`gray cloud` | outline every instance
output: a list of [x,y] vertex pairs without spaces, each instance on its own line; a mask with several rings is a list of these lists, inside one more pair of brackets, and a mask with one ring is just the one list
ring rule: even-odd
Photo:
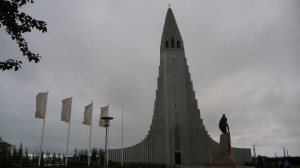
[[[43,58],[39,64],[27,63],[18,50],[17,45],[0,29],[0,54],[3,59],[8,57],[19,58],[24,62],[20,72],[1,72],[0,103],[0,137],[16,146],[21,142],[32,152],[39,149],[43,121],[34,118],[35,104],[35,97],[38,92],[49,90],[49,94],[44,142],[44,150],[65,152],[67,138],[67,124],[60,121],[61,99],[73,96],[72,118],[70,140],[70,152],[75,148],[88,148],[89,127],[82,125],[84,107],[94,100],[92,147],[104,147],[105,129],[97,127],[100,107],[110,104],[111,115],[115,117],[110,128],[110,146],[116,148],[121,146],[121,109],[124,108],[125,146],[134,145],[144,138],[150,128],[157,85],[160,40],[168,2],[154,1],[149,2],[131,1],[113,2],[96,1],[84,2],[39,1],[23,9],[38,19],[47,21],[49,31],[45,34],[35,31],[25,35],[32,50],[41,54]],[[288,149],[290,155],[299,155],[299,137],[300,133],[298,128],[300,88],[299,70],[300,36],[298,32],[300,21],[299,7],[300,3],[296,1],[237,1],[233,0],[224,2],[214,1],[205,2],[193,1],[186,2],[172,1],[172,7],[180,30],[183,37],[187,58],[198,103],[205,126],[211,136],[218,141],[220,132],[216,126],[223,112],[227,115],[231,129],[233,146],[242,147],[250,147],[255,143],[258,154],[273,156],[275,152],[281,156],[283,146]]]

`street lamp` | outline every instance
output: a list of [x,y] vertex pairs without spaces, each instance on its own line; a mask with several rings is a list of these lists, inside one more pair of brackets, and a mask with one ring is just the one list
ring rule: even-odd
[[101,117],[100,120],[101,118],[104,122],[104,125],[106,129],[105,144],[105,154],[104,163],[104,167],[108,166],[107,165],[106,159],[107,157],[107,127],[109,127],[110,123],[108,122],[114,118],[112,117],[107,116],[105,117]]

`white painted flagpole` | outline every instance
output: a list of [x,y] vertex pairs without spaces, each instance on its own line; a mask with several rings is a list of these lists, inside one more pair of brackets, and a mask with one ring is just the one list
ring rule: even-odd
[[109,153],[109,127],[107,127],[107,134],[108,132],[107,137],[107,165],[108,167]]
[[92,102],[91,115],[90,128],[90,134],[89,147],[88,160],[88,166],[90,166],[90,154],[91,140],[92,126],[92,119],[93,105],[93,100]]
[[71,115],[71,113],[72,109],[71,111],[72,105],[72,99],[73,95],[71,98],[71,103],[69,108],[70,108],[69,120],[68,135],[67,144],[66,155],[65,166],[67,166],[68,152],[69,141],[70,129]]
[[123,107],[122,109],[122,144],[121,157],[122,157],[121,160],[121,166],[123,166]]
[[40,152],[38,165],[39,167],[41,162],[42,146],[43,142],[44,130],[45,123],[46,113],[47,103],[48,99],[47,101],[48,97],[48,92],[47,90],[47,94],[45,106],[45,112],[43,122],[42,137],[41,137]]
[[40,150],[39,159],[38,166],[40,166],[41,160],[41,156],[42,152],[41,154],[42,148],[43,138],[44,132],[45,118],[43,120],[43,124],[42,135],[41,139]]
[[[106,164],[108,167],[109,153],[109,125],[107,128],[107,143],[106,144],[107,152],[106,155],[107,153],[106,160]],[[107,116],[109,116],[109,111],[108,109],[108,113]],[[108,103],[108,107],[109,109],[109,104]]]
[[67,166],[67,165],[68,161],[67,163],[68,157],[68,151],[69,141],[70,127],[70,123],[69,121],[68,131],[68,135],[67,144],[66,155],[65,166]]
[[[109,153],[108,146],[109,137],[108,139],[109,135],[109,127],[110,126],[106,127],[106,145],[105,143],[106,147],[106,154],[105,152],[106,158],[106,167],[108,167],[108,157]],[[108,105],[108,109],[107,118],[109,115],[109,103]]]

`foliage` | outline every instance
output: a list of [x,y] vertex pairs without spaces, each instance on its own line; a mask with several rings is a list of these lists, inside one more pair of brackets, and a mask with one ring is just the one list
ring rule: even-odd
[[248,163],[244,166],[257,166],[258,162],[259,163],[262,159],[263,161],[264,162],[266,167],[281,167],[277,164],[280,162],[282,163],[286,160],[290,163],[292,168],[299,166],[300,166],[300,157],[290,157],[292,156],[284,157],[270,157],[262,156],[258,155],[257,158],[251,158],[253,159],[253,163],[252,164]]
[[[41,158],[40,165],[44,165],[45,161],[44,156],[43,158],[44,154],[44,151],[42,149],[41,154],[42,157]],[[39,156],[38,155],[38,157],[39,157]]]
[[12,153],[13,163],[17,163],[18,161],[18,152],[16,147],[15,144],[12,148],[13,152]]
[[55,163],[57,163],[62,164],[63,160],[61,157],[61,153],[58,153],[57,156]]
[[[70,167],[77,166],[83,166],[87,164],[88,158],[88,149],[83,149],[79,150],[76,148],[75,147],[73,158],[68,158],[68,166],[72,166]],[[91,148],[91,152],[90,165],[93,166],[98,166],[99,164],[99,155],[100,157],[100,162],[102,166],[104,162],[104,151],[103,149]]]
[[18,164],[22,164],[23,156],[23,148],[22,143],[20,143],[20,147],[19,148],[17,160]]
[[25,166],[29,166],[30,162],[30,159],[28,155],[28,150],[26,147],[25,151],[25,155],[23,161],[23,165]]
[[78,159],[78,154],[79,156],[78,152],[78,149],[76,147],[74,150],[74,157],[73,155],[74,161],[77,161]]
[[0,150],[0,167],[12,167],[12,159],[11,152],[6,150],[8,149],[7,148],[3,146],[2,147]]
[[[47,151],[46,152],[46,157],[45,162],[46,164],[50,164],[50,154],[51,154],[49,150]],[[42,154],[42,156],[43,156],[43,155]]]
[[104,159],[104,157],[105,153],[103,149],[99,149],[98,153],[98,157],[100,154],[100,164],[103,165],[105,157]]
[[97,152],[98,154],[97,149],[98,148],[92,148],[91,151],[91,161],[96,161],[97,157]]
[[[28,43],[24,40],[23,34],[29,32],[34,28],[43,32],[41,33],[47,32],[46,23],[43,21],[34,19],[30,16],[24,13],[19,11],[20,8],[28,3],[34,3],[34,0],[0,0],[0,27],[4,27],[7,34],[11,35],[11,39],[16,41],[22,54],[29,60],[29,62],[33,61],[37,64],[40,60],[41,56],[30,51],[28,47]],[[2,71],[14,69],[16,72],[21,66],[22,62],[18,60],[9,59],[5,61],[0,61],[0,68]]]
[[52,164],[56,164],[57,162],[57,157],[56,152],[53,152],[52,157]]
[[30,165],[38,165],[39,156],[39,152],[37,150],[34,154],[33,152],[33,156],[30,162]]

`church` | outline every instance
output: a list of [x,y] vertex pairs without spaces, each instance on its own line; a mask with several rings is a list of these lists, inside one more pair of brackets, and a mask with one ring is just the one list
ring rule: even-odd
[[[169,165],[204,165],[208,163],[211,158],[212,152],[216,150],[218,143],[210,137],[203,123],[191,79],[191,76],[185,55],[184,44],[172,10],[169,6],[165,19],[160,48],[160,56],[159,75],[157,81],[156,99],[154,105],[154,112],[151,125],[147,135],[142,141],[135,145],[123,149],[124,163],[143,163]],[[231,151],[236,160],[236,164],[243,164],[251,161],[251,149],[241,148],[236,148],[232,147]],[[111,149],[109,152],[109,160],[121,162],[121,149]]]

